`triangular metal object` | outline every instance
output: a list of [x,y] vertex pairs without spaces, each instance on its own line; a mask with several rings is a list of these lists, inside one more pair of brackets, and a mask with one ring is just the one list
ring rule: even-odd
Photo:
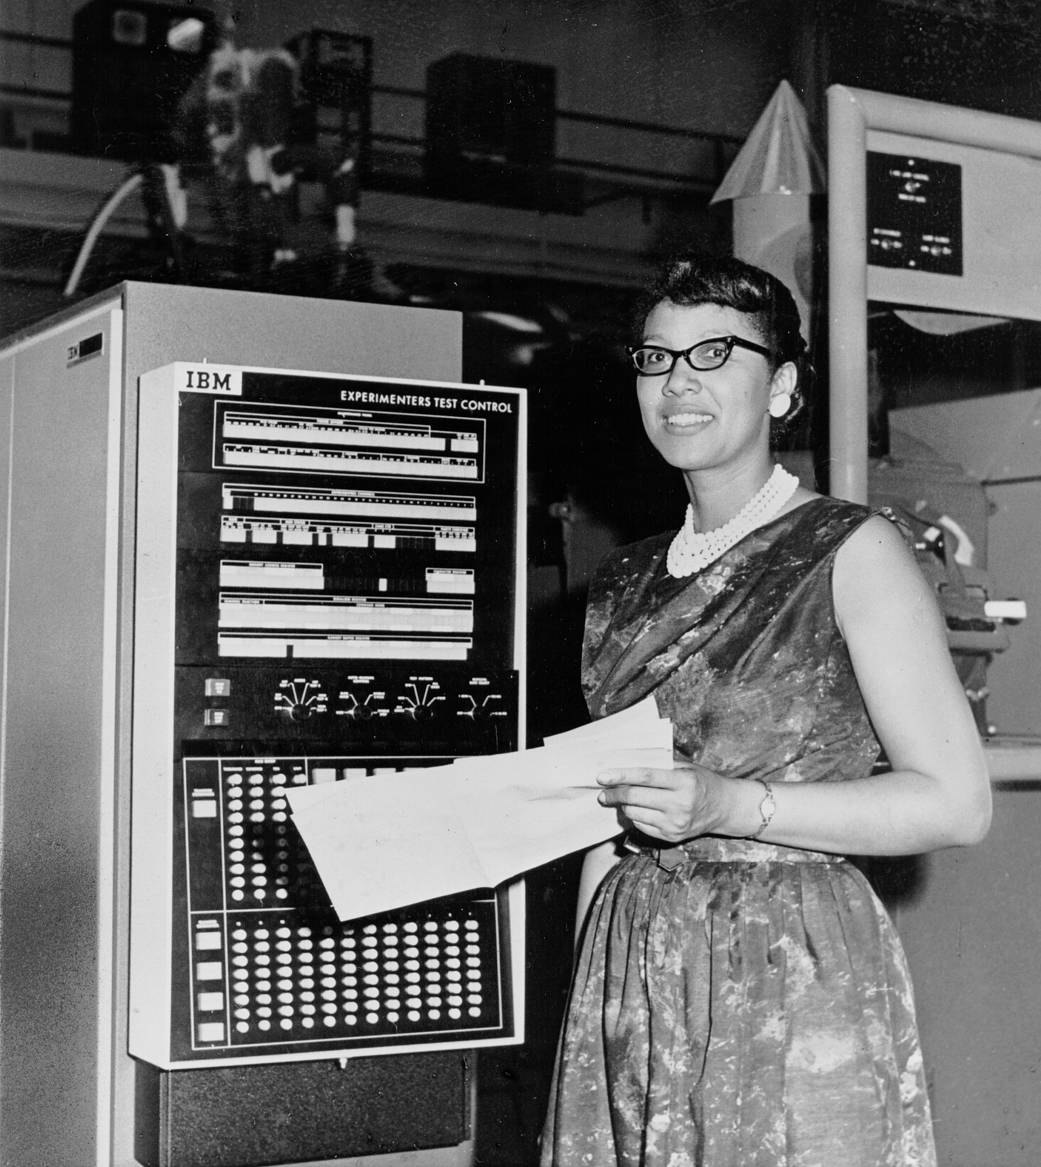
[[710,202],[772,194],[810,194],[823,192],[826,184],[823,164],[811,140],[805,109],[789,83],[781,81]]

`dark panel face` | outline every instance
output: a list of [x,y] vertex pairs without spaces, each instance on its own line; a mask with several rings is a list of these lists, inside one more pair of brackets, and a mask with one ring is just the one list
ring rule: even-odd
[[289,815],[288,790],[517,748],[519,740],[518,599],[517,566],[520,399],[516,392],[463,386],[235,371],[234,388],[221,369],[179,366],[175,476],[176,536],[169,541],[173,580],[172,653],[172,829],[168,1065],[241,1061],[511,1039],[516,1029],[511,1002],[509,925],[505,897],[487,889],[343,924],[338,921]]
[[75,148],[80,152],[130,160],[167,161],[178,155],[173,136],[179,103],[217,44],[218,26],[213,12],[201,6],[157,4],[147,0],[94,0],[78,9],[74,18],[72,107],[70,113],[70,129]]
[[332,1159],[457,1144],[467,1137],[469,1126],[467,1107],[470,1065],[461,1051],[354,1059],[344,1066],[328,1061],[210,1069],[190,1069],[166,1074],[147,1066],[137,1067],[138,1112],[158,1117],[162,1131],[155,1122],[138,1124],[135,1158],[151,1167],[239,1167]]
[[429,65],[427,72],[427,140],[431,151],[461,158],[475,155],[503,161],[530,164],[547,164],[554,156],[556,83],[555,69],[545,65],[460,54],[455,54]]
[[187,1059],[218,1055],[260,1056],[290,1052],[364,1049],[508,1034],[510,1024],[500,961],[506,946],[493,893],[479,893],[344,924],[338,922],[306,853],[287,818],[286,786],[324,779],[339,769],[372,773],[404,759],[342,758],[190,759],[184,762],[184,798],[179,807],[185,824],[187,934],[180,920],[175,930],[175,964],[188,971],[192,991],[174,996],[174,1033],[192,1035],[180,1054]]
[[963,273],[962,228],[962,174],[960,165],[935,160],[869,151],[867,157],[868,263],[880,266],[904,268],[957,276]]

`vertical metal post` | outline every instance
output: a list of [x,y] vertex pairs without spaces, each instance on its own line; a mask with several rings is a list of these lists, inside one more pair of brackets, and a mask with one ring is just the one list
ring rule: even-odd
[[829,491],[834,496],[856,502],[866,503],[868,430],[867,407],[867,294],[866,131],[864,115],[852,92],[840,85],[828,90],[828,218],[829,284],[828,289],[830,410]]

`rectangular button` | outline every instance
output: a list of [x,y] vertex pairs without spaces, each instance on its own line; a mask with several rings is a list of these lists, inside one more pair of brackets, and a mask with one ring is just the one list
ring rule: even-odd
[[225,1025],[221,1022],[206,1022],[197,1025],[197,1038],[199,1042],[223,1042],[225,1038]]
[[204,726],[227,726],[230,722],[229,710],[224,709],[206,709],[204,712]]
[[195,970],[197,979],[201,981],[206,980],[221,980],[223,976],[223,967],[221,961],[204,961],[198,963]]
[[204,680],[204,692],[207,697],[229,697],[231,693],[231,682],[229,678],[211,677]]
[[198,1010],[205,1012],[223,1011],[224,1006],[224,994],[221,992],[206,992],[198,994]]
[[216,800],[211,798],[193,798],[191,801],[191,814],[193,818],[216,818],[218,813],[218,806]]

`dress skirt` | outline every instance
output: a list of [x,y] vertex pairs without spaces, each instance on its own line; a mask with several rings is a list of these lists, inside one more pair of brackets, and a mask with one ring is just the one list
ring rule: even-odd
[[591,908],[562,1036],[542,1150],[545,1167],[935,1167],[929,1104],[906,963],[891,921],[861,872],[841,857],[742,840],[703,838],[676,847],[630,854],[607,876]]

